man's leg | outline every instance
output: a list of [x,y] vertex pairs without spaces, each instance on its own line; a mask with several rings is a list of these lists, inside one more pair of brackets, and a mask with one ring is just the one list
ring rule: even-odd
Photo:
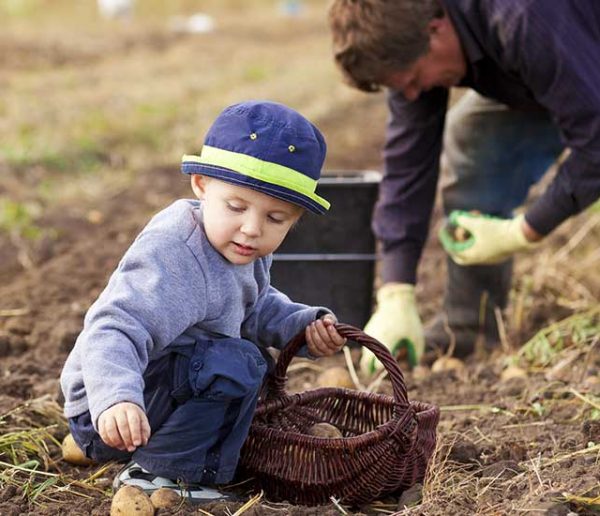
[[[514,209],[523,204],[531,186],[540,179],[563,150],[558,131],[544,111],[516,111],[471,91],[464,95],[448,113],[444,141],[442,192],[445,213],[449,214],[452,210],[474,210],[501,217],[511,217]],[[495,308],[505,309],[511,284],[512,259],[498,265],[484,266],[459,266],[448,258],[448,279],[444,303],[445,315],[439,316],[426,329],[427,348],[447,349],[452,339],[456,342],[455,356],[464,356],[472,352],[478,335],[483,335],[489,347],[498,343],[498,331],[495,316]]]

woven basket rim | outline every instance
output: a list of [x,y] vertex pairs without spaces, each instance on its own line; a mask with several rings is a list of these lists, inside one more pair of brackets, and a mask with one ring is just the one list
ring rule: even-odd
[[[270,408],[262,410],[259,417],[254,420],[253,431],[268,433],[272,438],[285,439],[302,439],[317,444],[321,447],[329,447],[338,448],[341,443],[353,444],[365,440],[372,443],[385,439],[396,429],[396,424],[401,418],[397,415],[392,415],[389,420],[366,432],[351,436],[345,437],[325,438],[313,436],[296,431],[277,428],[260,419],[264,416],[282,410],[275,405]],[[334,395],[338,394],[342,391],[354,398],[363,398],[374,399],[390,406],[399,405],[391,395],[376,393],[370,393],[343,388],[331,387],[323,387],[308,390],[297,393],[287,393],[278,400],[287,403],[286,408],[302,405],[303,398],[308,394],[318,392],[325,396],[329,394]],[[421,414],[425,415],[438,409],[435,405],[417,401],[410,401],[408,407],[400,407],[408,410],[413,409],[415,418]]]

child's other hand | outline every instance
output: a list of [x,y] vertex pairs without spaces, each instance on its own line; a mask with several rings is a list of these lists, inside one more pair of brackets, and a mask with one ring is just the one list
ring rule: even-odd
[[328,314],[313,322],[306,327],[305,336],[309,353],[315,357],[330,356],[340,350],[345,344],[347,339],[341,336],[335,328],[337,321],[334,315]]
[[98,425],[99,433],[103,441],[108,445],[123,451],[133,452],[139,446],[146,445],[150,436],[150,426],[145,412],[136,404],[129,402],[122,402],[112,406],[100,414],[98,421]]

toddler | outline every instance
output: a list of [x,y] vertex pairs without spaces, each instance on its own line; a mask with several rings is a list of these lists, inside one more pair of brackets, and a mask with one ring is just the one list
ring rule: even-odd
[[191,175],[191,188],[197,200],[179,200],[154,216],[129,248],[105,288],[86,315],[83,328],[60,376],[65,399],[65,411],[74,440],[88,457],[97,461],[129,460],[115,480],[114,487],[136,485],[149,493],[161,487],[174,488],[194,502],[224,500],[231,496],[213,487],[232,480],[270,358],[267,347],[281,348],[297,333],[304,330],[306,338],[305,355],[315,357],[334,354],[346,341],[335,329],[336,318],[328,309],[297,304],[268,284],[272,255],[305,210],[322,215],[330,204],[315,193],[326,151],[325,141],[317,128],[294,110],[274,102],[254,101],[229,106],[218,116],[208,133],[200,156],[183,156],[182,172]]

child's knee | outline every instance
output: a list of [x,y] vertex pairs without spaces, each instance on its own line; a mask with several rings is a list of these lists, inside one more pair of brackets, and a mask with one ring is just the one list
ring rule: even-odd
[[190,362],[190,382],[194,396],[200,396],[212,399],[230,400],[256,396],[267,370],[267,363],[255,344],[243,339],[228,338],[216,340],[203,341],[198,344]]

